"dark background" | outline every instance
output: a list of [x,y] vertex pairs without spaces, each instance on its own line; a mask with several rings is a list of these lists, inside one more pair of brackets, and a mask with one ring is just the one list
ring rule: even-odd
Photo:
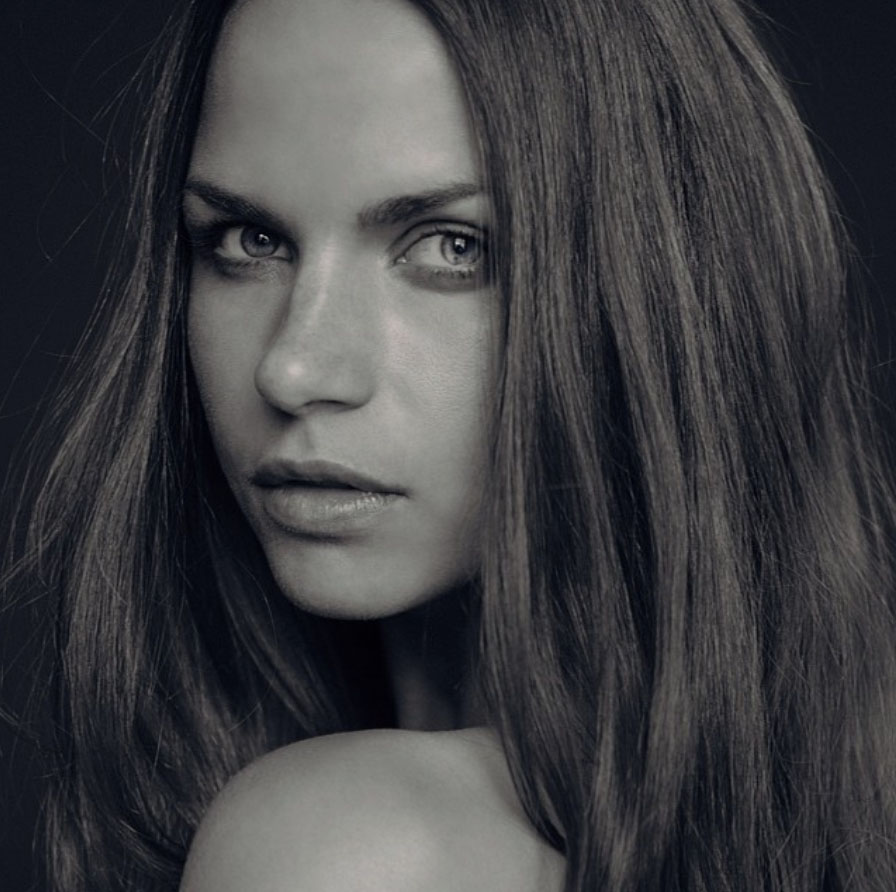
[[[129,79],[175,0],[5,0],[0,37],[0,343],[0,473],[8,479],[2,517],[8,520],[19,477],[6,471],[15,452],[21,452],[27,425],[43,412],[41,399],[71,349],[97,291],[116,235],[113,214],[127,153],[126,131],[137,110],[127,104],[113,116],[110,107]],[[896,380],[889,371],[896,324],[896,23],[893,0],[760,0],[757,7],[772,17],[771,45],[789,78],[858,247],[877,327],[876,384],[887,426],[896,442],[896,425],[889,419],[891,386]],[[31,837],[39,806],[40,766],[28,737],[14,731],[0,711],[0,890],[11,892],[30,890]],[[33,619],[23,608],[0,608],[0,707],[8,713],[20,709],[33,676]]]

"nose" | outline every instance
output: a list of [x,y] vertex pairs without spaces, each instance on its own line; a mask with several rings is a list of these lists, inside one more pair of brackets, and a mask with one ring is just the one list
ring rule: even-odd
[[255,387],[264,400],[279,411],[296,416],[319,410],[337,410],[358,407],[369,401],[375,389],[378,330],[373,294],[363,294],[356,275],[339,273],[334,264],[320,263],[314,265],[305,263],[300,273],[255,372]]

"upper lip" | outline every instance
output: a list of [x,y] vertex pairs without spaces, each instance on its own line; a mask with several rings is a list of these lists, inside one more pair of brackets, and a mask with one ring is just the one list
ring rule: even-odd
[[356,489],[367,492],[400,493],[399,489],[337,462],[321,460],[296,461],[285,458],[276,458],[260,463],[250,478],[252,483],[261,487],[274,487],[293,484],[298,485],[302,484]]

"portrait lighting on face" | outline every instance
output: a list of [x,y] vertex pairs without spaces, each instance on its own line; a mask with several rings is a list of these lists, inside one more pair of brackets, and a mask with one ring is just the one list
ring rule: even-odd
[[421,15],[400,4],[300,3],[258,0],[229,16],[213,58],[184,196],[184,223],[194,253],[189,304],[190,354],[216,450],[232,490],[264,549],[274,575],[286,595],[312,612],[355,618],[383,616],[409,608],[473,577],[478,567],[477,527],[485,456],[496,303],[488,277],[488,207],[460,85],[438,36]]

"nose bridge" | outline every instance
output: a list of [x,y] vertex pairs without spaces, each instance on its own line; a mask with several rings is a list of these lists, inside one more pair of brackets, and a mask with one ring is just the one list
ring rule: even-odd
[[364,298],[354,267],[334,246],[325,244],[304,256],[285,307],[256,370],[255,386],[267,402],[292,415],[320,405],[349,407],[364,404],[372,395],[375,376],[375,325],[371,318],[373,301]]

